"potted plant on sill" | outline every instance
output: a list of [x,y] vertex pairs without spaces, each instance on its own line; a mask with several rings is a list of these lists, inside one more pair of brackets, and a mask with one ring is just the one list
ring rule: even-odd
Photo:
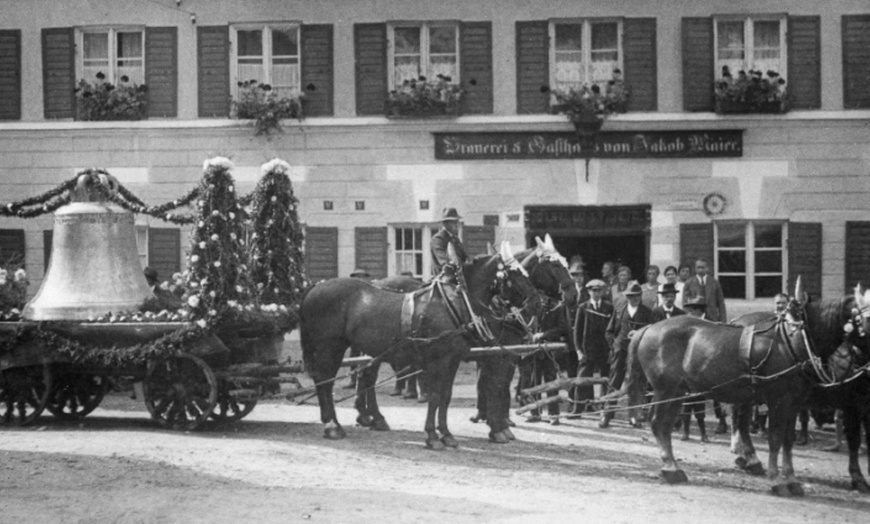
[[744,71],[739,71],[735,79],[726,65],[722,67],[722,78],[716,82],[714,91],[715,103],[715,110],[717,114],[747,114],[751,113],[766,114],[779,114],[787,111],[787,99],[786,80],[774,71],[770,70],[765,74],[756,70],[750,70],[748,74]]
[[551,93],[556,101],[551,107],[552,112],[565,114],[568,119],[574,126],[578,134],[582,136],[593,136],[600,131],[605,119],[614,113],[620,113],[625,112],[628,98],[628,91],[623,81],[620,69],[615,69],[612,78],[602,87],[596,84],[589,85],[585,84],[578,88],[562,89],[543,86],[540,91]]
[[76,111],[76,119],[84,121],[111,121],[140,120],[147,117],[147,85],[132,83],[126,75],[121,76],[119,84],[115,85],[105,81],[105,75],[101,72],[97,72],[95,81],[91,82],[81,79],[74,91],[77,100]]
[[439,74],[435,81],[428,81],[423,75],[417,79],[405,80],[401,88],[389,92],[385,101],[385,115],[389,118],[422,118],[442,116],[459,116],[461,112],[461,103],[465,90],[458,84],[452,83],[452,77]]
[[238,99],[232,101],[234,118],[252,120],[256,136],[264,135],[269,136],[274,132],[282,132],[281,120],[292,118],[302,120],[304,116],[303,107],[303,99],[304,93],[288,97],[279,97],[269,84],[263,84],[256,80],[251,80],[243,82],[238,82],[239,92]]

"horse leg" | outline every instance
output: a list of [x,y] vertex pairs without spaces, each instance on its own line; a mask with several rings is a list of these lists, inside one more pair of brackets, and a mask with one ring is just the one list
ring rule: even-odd
[[477,396],[476,407],[477,411],[475,415],[470,418],[471,422],[476,423],[482,421],[487,422],[489,419],[489,413],[492,409],[489,403],[490,397],[488,388],[492,380],[490,375],[492,366],[491,358],[483,358],[477,364],[478,370],[476,386],[476,392]]
[[738,448],[738,456],[735,462],[742,470],[753,476],[760,476],[766,474],[761,462],[758,458],[750,434],[750,424],[753,413],[752,404],[748,404],[733,405],[732,416],[732,452]]
[[490,372],[487,383],[483,389],[487,399],[487,406],[486,417],[487,423],[490,428],[489,438],[490,442],[501,444],[508,443],[512,435],[507,424],[507,414],[509,410],[510,396],[510,379],[512,375],[512,364],[509,359],[501,357],[493,357],[490,363]]
[[439,438],[436,429],[436,425],[435,421],[440,401],[440,389],[432,386],[437,385],[438,381],[434,373],[430,372],[428,377],[429,385],[429,393],[427,396],[427,414],[424,429],[427,436],[425,443],[428,448],[433,450],[440,451],[444,449],[444,445]]
[[452,398],[452,390],[456,374],[461,361],[461,354],[451,358],[447,365],[447,375],[441,377],[441,391],[438,418],[438,429],[441,434],[441,442],[446,446],[452,448],[458,448],[459,444],[450,432],[447,423],[447,418],[448,408]]
[[789,481],[781,479],[779,465],[779,454],[782,449],[784,453],[784,468],[791,465],[785,464],[787,447],[789,456],[790,452],[796,418],[796,413],[789,402],[779,402],[769,404],[769,421],[768,440],[769,448],[768,471],[767,476],[771,483],[771,491],[778,496],[792,496],[792,491],[789,487]]
[[511,403],[510,386],[513,379],[516,365],[515,360],[511,357],[505,358],[503,381],[497,395],[499,399],[499,409],[495,414],[505,421],[505,427],[502,431],[509,440],[516,440],[510,428],[514,424],[510,419],[510,411]]
[[342,439],[346,437],[346,433],[337,420],[333,394],[334,380],[340,367],[342,356],[347,346],[342,345],[332,347],[328,344],[322,344],[315,360],[311,377],[317,385],[316,389],[321,415],[321,421],[324,425],[324,438],[332,440]]
[[[787,431],[783,436],[784,441],[782,450],[783,454],[782,467],[782,475],[785,481],[787,489],[792,496],[804,496],[805,492],[801,484],[795,476],[793,464],[793,450],[796,440],[796,434],[792,431]],[[798,417],[798,409],[793,405],[789,411],[789,416],[787,420],[787,428],[794,428]]]
[[[856,490],[862,493],[870,493],[870,487],[862,473],[859,461],[859,455],[861,443],[861,433],[862,417],[866,428],[870,429],[868,424],[870,411],[868,411],[862,415],[861,411],[868,408],[860,408],[854,405],[849,405],[843,407],[843,429],[849,451],[849,472],[851,479],[851,489]],[[868,442],[870,442],[870,432],[868,432]],[[867,462],[870,463],[870,457]]]
[[359,371],[356,382],[357,386],[355,405],[358,415],[356,420],[357,424],[363,427],[372,427],[373,421],[369,393],[376,380],[376,372],[373,377],[372,367],[368,367]]
[[371,424],[370,429],[377,431],[389,431],[390,428],[385,418],[379,409],[377,399],[375,386],[377,383],[379,363],[366,370],[368,374],[366,382],[364,384],[365,389],[364,393],[367,400],[367,412],[371,419]]
[[654,399],[655,404],[650,423],[652,431],[659,445],[663,466],[661,470],[662,476],[667,483],[672,484],[689,482],[686,474],[677,465],[673,453],[671,438],[672,428],[682,409],[682,400],[659,403],[673,398],[676,394],[663,395],[657,392]]

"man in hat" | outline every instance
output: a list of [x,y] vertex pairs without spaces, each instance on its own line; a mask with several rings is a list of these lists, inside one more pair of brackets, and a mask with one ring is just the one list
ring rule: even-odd
[[[606,331],[606,335],[612,346],[610,360],[609,391],[620,391],[626,375],[627,353],[629,342],[635,331],[653,322],[653,312],[641,303],[642,290],[640,285],[635,282],[622,292],[626,299],[626,303],[620,308],[615,311]],[[606,410],[599,422],[599,428],[607,428],[614,415],[612,411]],[[615,401],[610,401],[610,407],[615,406]]]
[[686,314],[697,318],[706,319],[707,302],[703,296],[695,296],[685,299],[683,306]]
[[366,269],[362,268],[356,268],[350,275],[351,278],[355,278],[366,281],[371,281],[371,275]]
[[661,304],[653,309],[654,318],[654,322],[668,319],[672,317],[686,314],[686,312],[675,306],[677,291],[675,284],[670,282],[661,285],[658,293],[661,297]]
[[683,292],[684,306],[687,299],[694,297],[704,297],[706,306],[705,318],[715,322],[727,322],[727,317],[724,296],[720,283],[712,276],[708,274],[709,267],[707,262],[702,259],[698,259],[695,263],[695,277],[691,278],[686,282]]
[[467,257],[466,252],[459,236],[459,231],[461,218],[455,208],[450,207],[443,210],[441,221],[442,227],[432,238],[430,242],[430,249],[432,257],[432,269],[433,275],[437,276],[441,273],[445,266],[451,263],[448,253],[448,245],[453,245],[460,267],[467,261]]
[[[592,377],[597,370],[601,377],[608,377],[610,372],[609,361],[610,348],[606,335],[606,331],[613,312],[613,306],[603,298],[607,285],[603,280],[595,279],[586,284],[590,297],[577,308],[574,323],[574,342],[581,360],[579,366],[578,377]],[[573,413],[578,414],[590,410],[590,404],[594,399],[594,390],[592,385],[577,388],[574,397],[575,403]]]
[[580,256],[573,256],[570,261],[569,272],[575,284],[576,294],[577,299],[575,304],[578,306],[590,298],[590,293],[585,281],[586,277],[585,266]]

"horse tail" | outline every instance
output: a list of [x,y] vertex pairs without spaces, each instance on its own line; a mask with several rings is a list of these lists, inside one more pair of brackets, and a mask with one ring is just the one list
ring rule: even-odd
[[647,325],[635,332],[629,344],[626,359],[626,377],[621,391],[621,395],[629,394],[629,406],[637,405],[642,403],[646,388],[647,380],[639,361],[637,354],[642,338],[651,325]]
[[316,286],[312,285],[305,289],[298,302],[299,306],[298,310],[300,337],[300,343],[302,350],[303,362],[306,372],[311,375],[315,352],[315,346],[310,339],[310,334],[306,326],[306,320],[304,314],[304,303],[306,298],[310,292]]

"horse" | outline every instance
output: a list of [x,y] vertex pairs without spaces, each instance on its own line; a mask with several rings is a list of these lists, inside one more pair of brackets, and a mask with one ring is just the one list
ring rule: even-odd
[[306,370],[315,382],[326,439],[345,439],[346,433],[337,420],[332,393],[333,383],[344,353],[349,345],[373,357],[375,367],[382,360],[389,361],[396,370],[414,364],[425,371],[430,391],[425,425],[426,447],[438,450],[459,445],[447,426],[447,411],[451,398],[452,386],[459,364],[480,334],[486,335],[486,324],[480,318],[493,317],[491,306],[500,302],[522,309],[538,301],[537,294],[524,270],[514,258],[507,242],[502,242],[500,254],[476,258],[458,269],[459,286],[436,281],[429,287],[410,294],[401,294],[377,288],[368,283],[348,278],[338,278],[319,283],[303,296],[300,306],[300,338]]
[[[675,463],[671,441],[671,431],[680,412],[685,394],[704,392],[708,398],[727,403],[741,405],[754,402],[766,402],[769,407],[769,445],[768,476],[776,495],[803,495],[803,488],[794,476],[792,461],[793,431],[798,410],[809,393],[813,380],[803,372],[804,365],[811,357],[804,341],[803,325],[780,317],[773,317],[749,327],[719,324],[685,315],[661,321],[638,330],[629,343],[627,380],[621,393],[628,391],[630,407],[642,404],[648,380],[654,393],[651,415],[651,428],[660,448],[663,462],[662,476],[669,483],[688,482],[687,476]],[[757,459],[746,467],[751,473],[764,474]],[[782,478],[777,463],[781,448],[783,453]],[[748,440],[748,417],[744,434]]]

